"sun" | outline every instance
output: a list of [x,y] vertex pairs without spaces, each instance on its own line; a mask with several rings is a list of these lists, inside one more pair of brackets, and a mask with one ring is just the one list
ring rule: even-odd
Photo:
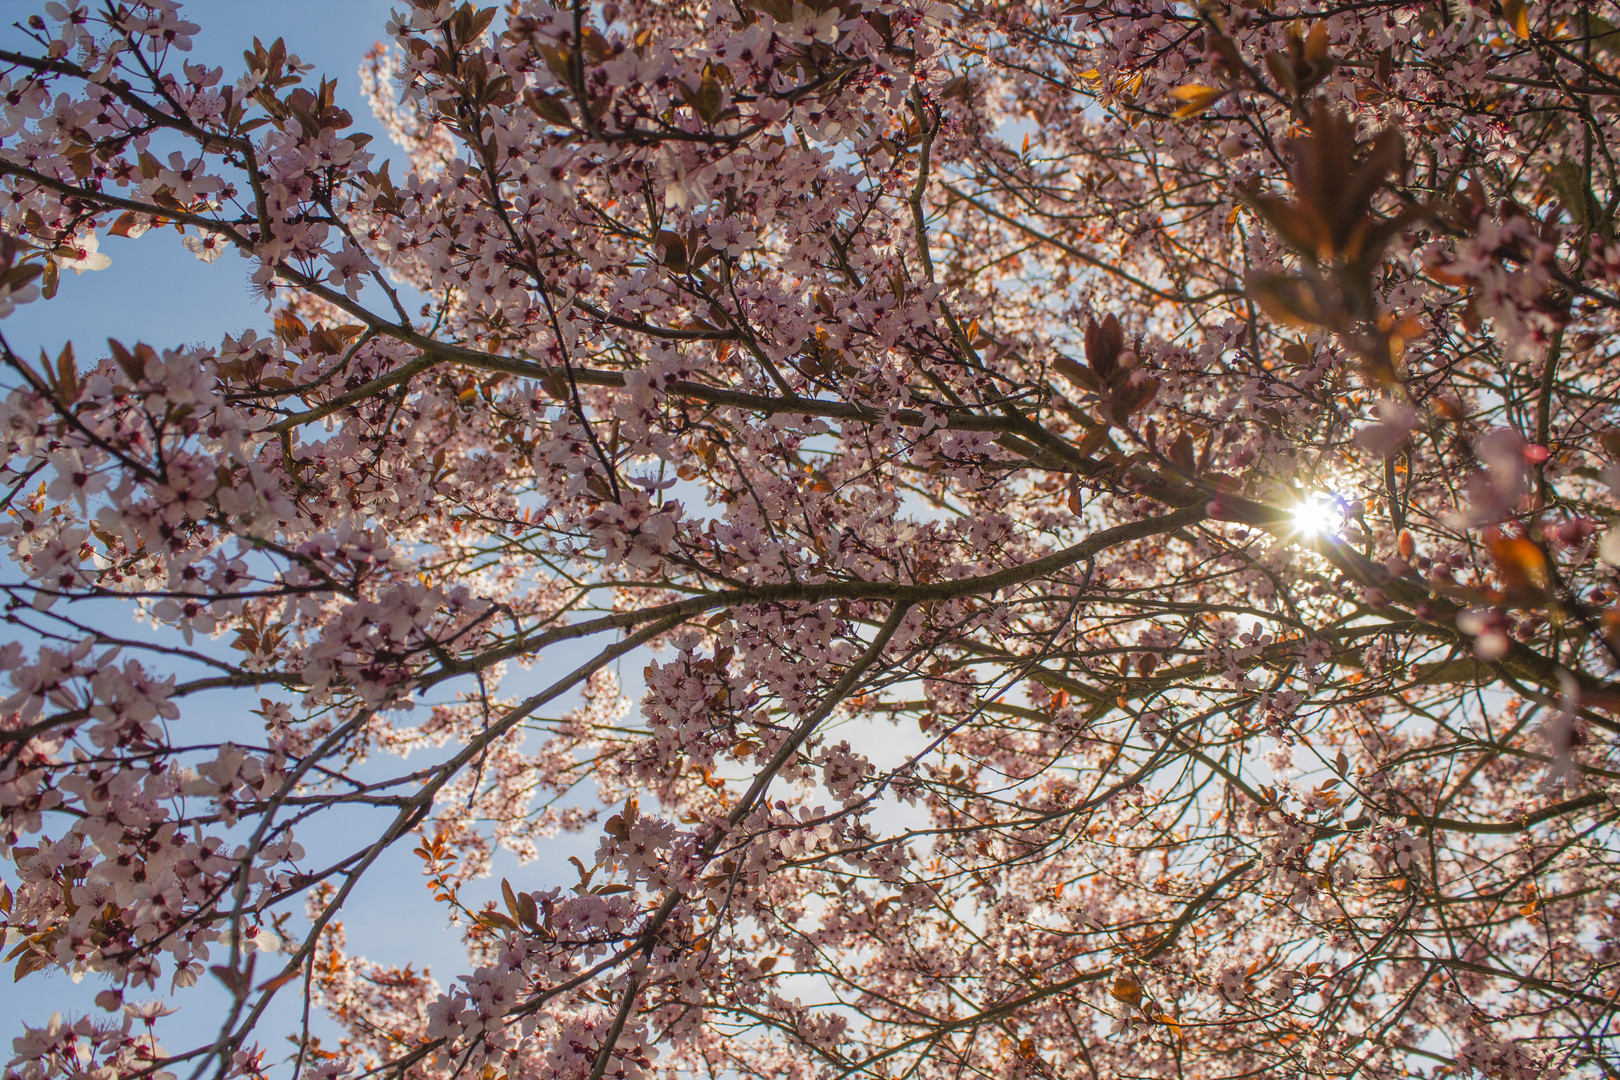
[[1294,525],[1303,536],[1311,538],[1336,534],[1344,523],[1345,511],[1343,501],[1335,496],[1324,493],[1311,493],[1304,496],[1290,511]]

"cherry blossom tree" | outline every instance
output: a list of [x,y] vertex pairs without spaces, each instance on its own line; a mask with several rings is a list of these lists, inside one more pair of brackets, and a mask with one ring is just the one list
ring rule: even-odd
[[[27,302],[63,311],[60,352],[35,358],[1,346],[6,630],[0,653],[0,926],[17,980],[59,969],[97,985],[96,1009],[14,1017],[9,1077],[868,1077],[1615,1076],[1620,985],[1620,580],[1620,237],[1620,7],[1611,0],[1081,0],[724,0],[403,4],[360,73],[388,152],[280,40],[218,68],[191,51],[197,27],[172,0],[54,0],[19,25],[29,46],[0,52],[0,316]],[[71,340],[76,275],[106,268],[176,240],[221,274],[246,272],[268,318],[210,346]],[[466,969],[426,974],[413,956],[361,958],[345,942],[345,903],[385,857],[412,850]],[[167,1011],[223,1002],[218,1035],[191,1046],[166,1038]],[[274,1027],[271,1003],[302,1000],[301,1029]],[[594,860],[556,857],[568,833],[596,841]],[[502,851],[530,865],[497,881]]]

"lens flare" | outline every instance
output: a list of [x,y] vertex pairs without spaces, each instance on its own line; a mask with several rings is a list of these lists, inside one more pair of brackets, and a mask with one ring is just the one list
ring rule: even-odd
[[1304,497],[1290,512],[1295,526],[1303,536],[1311,538],[1336,534],[1343,524],[1345,515],[1344,503],[1339,498],[1323,493],[1316,493]]

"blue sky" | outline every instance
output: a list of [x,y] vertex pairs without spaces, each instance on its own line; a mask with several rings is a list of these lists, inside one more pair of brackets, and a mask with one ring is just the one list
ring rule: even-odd
[[[267,325],[261,306],[247,296],[245,261],[233,254],[205,266],[180,246],[178,236],[171,232],[138,240],[104,238],[101,250],[113,260],[107,271],[65,276],[56,301],[23,306],[0,327],[16,350],[31,358],[44,346],[53,352],[71,336],[81,357],[87,357],[111,335],[127,342],[142,340],[158,347],[206,342],[216,345],[222,333]],[[337,78],[340,103],[355,116],[357,127],[367,128],[372,117],[359,93],[357,72],[362,56],[383,37],[391,5],[385,0],[276,0],[271,4],[246,0],[190,0],[182,11],[202,28],[195,40],[194,55],[225,68],[227,82],[242,72],[242,55],[256,36],[267,45],[278,36],[319,74]],[[8,15],[38,9],[33,0],[9,0],[3,6]],[[10,20],[0,30],[0,41],[19,48],[19,33]]]
[[[0,328],[14,348],[28,358],[45,348],[52,356],[70,339],[83,363],[104,355],[106,338],[144,342],[160,348],[197,343],[216,344],[222,335],[252,328],[266,333],[270,319],[246,289],[248,263],[233,254],[206,265],[181,248],[178,237],[168,232],[135,240],[104,238],[101,250],[113,259],[106,271],[64,276],[56,299],[22,306]],[[358,130],[378,130],[358,92],[357,68],[365,52],[382,37],[390,6],[386,0],[192,0],[184,13],[201,27],[193,56],[225,67],[227,82],[241,72],[241,54],[257,37],[267,44],[278,36],[316,71],[338,80],[338,102],[354,113]],[[465,968],[465,957],[454,933],[444,932],[408,843],[376,866],[343,915],[352,951],[383,961],[430,966],[441,981]],[[8,1044],[18,1022],[43,1023],[55,1009],[68,1014],[93,1010],[90,999],[103,986],[91,978],[76,986],[59,973],[41,973],[13,986],[6,968],[0,979],[0,1065],[9,1057]],[[159,1032],[170,1049],[184,1049],[210,1037],[223,1001],[218,985],[207,980],[177,998],[181,1012],[163,1021]],[[509,857],[498,861],[498,874],[510,874],[520,888],[538,888],[572,874],[565,857],[576,852],[589,859],[595,838],[566,839],[538,865],[520,869]],[[263,1030],[268,1060],[278,1060],[289,1050],[279,1038],[296,1027],[296,999],[291,986]],[[185,712],[229,724],[257,705],[257,698],[221,693],[208,702],[192,702]],[[0,28],[0,42],[12,48],[27,47],[10,21]],[[36,4],[7,0],[5,15],[20,21]],[[372,823],[356,819],[333,824],[363,837]]]

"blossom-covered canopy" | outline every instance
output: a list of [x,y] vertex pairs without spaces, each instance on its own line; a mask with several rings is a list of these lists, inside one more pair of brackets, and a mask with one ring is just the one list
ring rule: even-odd
[[[1,339],[0,928],[16,979],[38,981],[38,1015],[15,1016],[8,1077],[818,1078],[1614,1077],[1620,666],[1620,367],[1620,8],[1611,0],[774,0],[404,3],[360,73],[389,151],[279,39],[218,68],[172,0],[56,0],[24,20],[0,57],[0,317],[26,302],[59,311],[60,344],[33,358]],[[267,317],[206,346],[184,345],[187,298],[174,298],[174,341],[76,340],[77,278],[177,241],[217,274],[246,273]],[[345,902],[396,853],[414,851],[439,916],[421,930],[465,940],[463,970],[348,951]],[[217,1035],[177,1040],[171,1008],[220,1012]],[[71,1008],[56,969],[95,986],[94,1007]],[[496,883],[502,851],[528,864]]]

